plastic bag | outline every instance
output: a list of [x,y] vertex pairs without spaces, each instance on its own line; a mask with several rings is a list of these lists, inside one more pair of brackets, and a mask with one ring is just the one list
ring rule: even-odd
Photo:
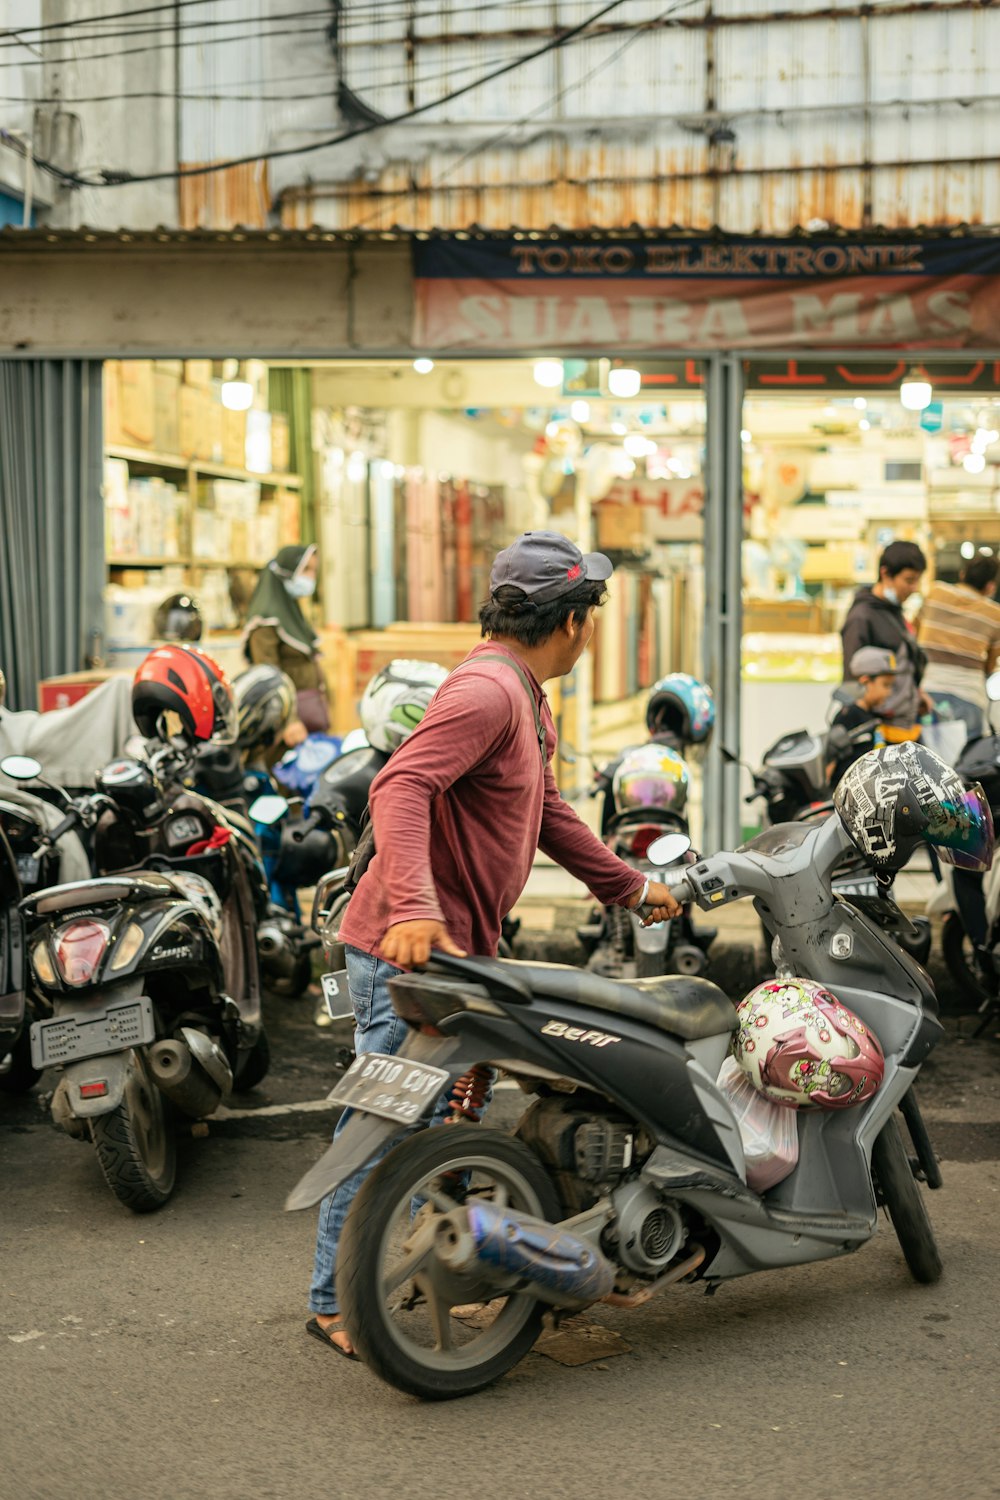
[[761,1193],[790,1175],[798,1162],[797,1110],[776,1104],[754,1089],[734,1058],[730,1056],[724,1060],[717,1082],[719,1089],[726,1097],[736,1117],[744,1150],[748,1186],[755,1192]]
[[342,742],[339,737],[322,734],[310,734],[304,741],[286,753],[273,769],[274,776],[284,789],[294,795],[308,797],[322,773],[340,755]]

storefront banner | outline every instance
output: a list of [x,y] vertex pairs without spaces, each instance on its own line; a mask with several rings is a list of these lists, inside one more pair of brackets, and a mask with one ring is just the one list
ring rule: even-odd
[[923,241],[769,240],[527,240],[511,239],[422,241],[414,244],[415,311],[414,346],[426,350],[575,352],[679,349],[693,353],[725,349],[971,349],[1000,347],[1000,238],[943,238]]

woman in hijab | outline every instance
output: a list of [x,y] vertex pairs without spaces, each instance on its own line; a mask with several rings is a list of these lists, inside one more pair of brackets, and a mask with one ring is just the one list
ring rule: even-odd
[[329,726],[325,677],[319,660],[318,637],[303,612],[300,601],[312,595],[316,587],[317,560],[316,547],[285,546],[261,572],[248,608],[248,618],[243,637],[244,653],[251,664],[267,664],[277,666],[291,678],[297,691],[298,718],[287,726],[283,738],[286,745],[295,746],[310,733],[327,733]]

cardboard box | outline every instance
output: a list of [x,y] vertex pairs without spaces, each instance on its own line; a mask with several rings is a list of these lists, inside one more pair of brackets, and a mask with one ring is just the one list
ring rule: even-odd
[[156,369],[153,374],[154,416],[154,445],[158,452],[167,455],[180,454],[180,415],[179,402],[180,382],[175,374]]
[[290,452],[290,434],[288,417],[282,413],[271,413],[271,463],[274,471],[280,473],[289,473],[291,463]]
[[124,445],[125,441],[122,425],[121,361],[111,360],[104,363],[103,372],[103,397],[104,443],[108,446]]
[[298,544],[301,538],[301,500],[298,492],[284,489],[278,489],[275,496],[279,518],[278,533],[280,546]]
[[80,700],[96,687],[116,674],[109,670],[95,670],[57,676],[42,680],[39,684],[39,708],[42,713],[69,707]]
[[212,360],[195,359],[183,361],[183,378],[186,385],[193,387],[206,388],[210,387],[212,379]]
[[221,463],[223,459],[224,437],[223,415],[225,410],[220,404],[208,398],[204,407],[204,449],[200,456],[214,462]]
[[132,446],[149,447],[154,439],[154,375],[152,362],[148,360],[129,360],[120,362],[121,406],[121,429],[125,443]]
[[193,458],[199,456],[199,446],[200,434],[203,421],[202,413],[203,395],[200,391],[184,383],[179,389],[179,442],[178,453],[185,458]]
[[777,633],[819,633],[822,623],[822,611],[818,604],[804,600],[749,600],[745,606],[743,620],[743,629],[745,634],[752,632]]
[[223,407],[223,463],[243,469],[245,459],[246,429],[246,413],[242,411],[233,411]]
[[179,384],[183,378],[184,370],[184,361],[179,359],[157,359],[153,361],[155,373],[169,374],[174,378],[175,382]]
[[620,504],[616,502],[601,501],[595,508],[597,527],[597,545],[599,549],[633,551],[641,553],[647,550],[643,507],[638,504]]

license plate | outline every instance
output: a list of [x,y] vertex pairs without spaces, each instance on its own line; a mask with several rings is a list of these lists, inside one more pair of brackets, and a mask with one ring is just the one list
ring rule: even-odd
[[40,858],[30,854],[22,853],[15,856],[15,861],[18,875],[22,883],[26,885],[33,885],[38,881],[41,864]]
[[334,1021],[351,1018],[354,1014],[348,991],[346,969],[323,974],[321,978],[322,994],[325,1008],[330,1018]]
[[370,1052],[357,1058],[330,1094],[330,1099],[352,1109],[373,1114],[394,1122],[407,1125],[415,1123],[431,1110],[448,1075],[446,1070],[400,1058]]
[[866,881],[857,883],[843,884],[838,882],[834,884],[834,889],[838,895],[856,895],[873,898],[879,894],[877,885],[875,881]]
[[109,1005],[106,1010],[96,1015],[73,1015],[48,1018],[32,1023],[30,1036],[32,1065],[39,1069],[123,1051],[128,1048],[149,1044],[155,1039],[155,1025],[152,1001],[143,995],[137,999]]

